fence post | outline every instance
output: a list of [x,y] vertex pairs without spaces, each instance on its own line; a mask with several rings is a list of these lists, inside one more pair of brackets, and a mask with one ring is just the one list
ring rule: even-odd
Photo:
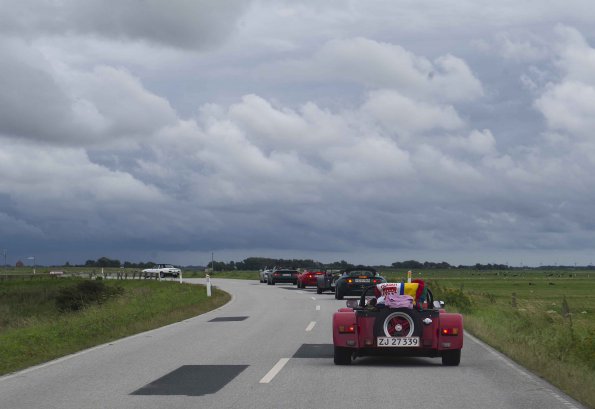
[[210,277],[207,273],[206,278],[207,297],[211,297],[212,294],[211,289],[211,284]]
[[562,314],[564,318],[569,320],[570,326],[572,329],[572,314],[570,310],[570,308],[566,299],[564,295],[563,297],[562,304]]

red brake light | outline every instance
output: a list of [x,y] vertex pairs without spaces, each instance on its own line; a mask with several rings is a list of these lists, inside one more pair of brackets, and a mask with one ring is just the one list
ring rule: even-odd
[[339,325],[339,328],[338,326],[339,333],[355,333],[355,325],[350,325],[346,326],[344,325]]
[[459,334],[459,328],[455,327],[456,328],[441,328],[441,335],[446,336],[455,336]]

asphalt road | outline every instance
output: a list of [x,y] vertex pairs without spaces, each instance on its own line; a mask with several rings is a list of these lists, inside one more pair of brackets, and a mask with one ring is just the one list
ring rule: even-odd
[[466,333],[461,363],[459,367],[443,367],[439,358],[359,358],[350,366],[334,366],[332,356],[331,314],[345,304],[329,294],[317,295],[314,289],[299,290],[291,285],[270,286],[253,281],[214,279],[213,284],[231,293],[232,301],[221,308],[182,322],[127,338],[0,378],[0,409],[161,408],[374,408],[467,408],[530,409],[585,408],[578,403]]

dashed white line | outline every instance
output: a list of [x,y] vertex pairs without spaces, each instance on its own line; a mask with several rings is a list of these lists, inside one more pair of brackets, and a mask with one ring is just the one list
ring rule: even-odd
[[309,332],[313,329],[316,324],[316,323],[317,322],[313,321],[309,323],[305,330],[305,331]]
[[317,311],[320,311],[321,310],[321,306],[319,305],[317,305],[316,308]]
[[315,297],[311,297],[312,300],[316,300],[316,298]]
[[273,367],[260,381],[260,383],[266,383],[266,384],[270,383],[273,378],[278,374],[287,363],[288,362],[290,358],[281,358]]

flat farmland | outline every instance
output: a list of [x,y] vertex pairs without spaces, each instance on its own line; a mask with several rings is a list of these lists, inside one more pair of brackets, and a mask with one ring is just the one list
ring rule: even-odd
[[[434,290],[437,299],[445,299],[447,310],[460,310],[464,315],[465,327],[468,331],[566,392],[590,406],[595,408],[595,273],[591,271],[569,270],[553,271],[549,270],[487,271],[483,272],[447,270],[414,273],[414,277],[426,279]],[[400,281],[406,277],[406,272],[386,272],[387,279]]]

